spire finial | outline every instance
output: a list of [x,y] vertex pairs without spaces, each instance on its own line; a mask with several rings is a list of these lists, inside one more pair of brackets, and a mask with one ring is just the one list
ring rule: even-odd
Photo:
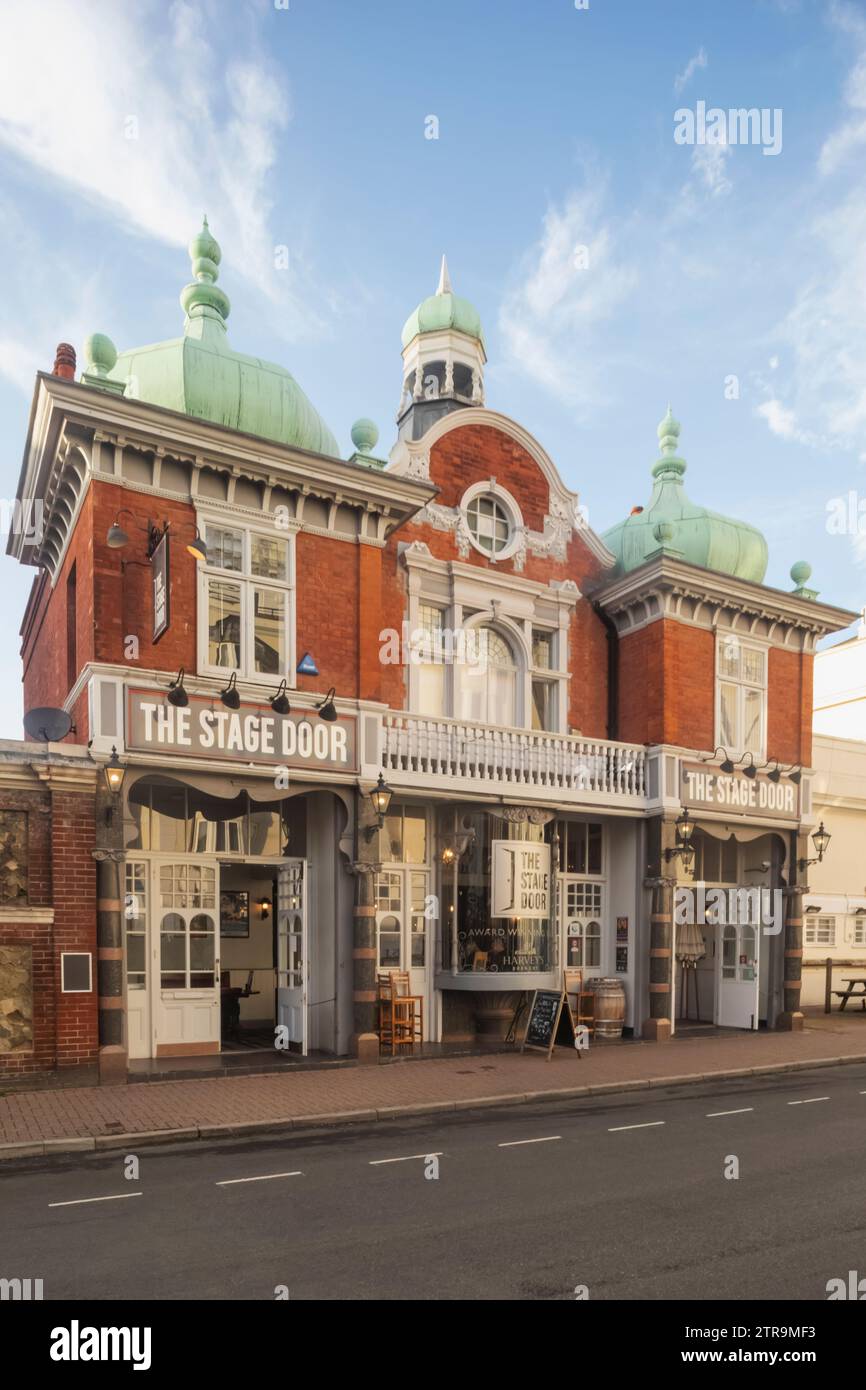
[[216,286],[221,258],[221,248],[209,229],[207,216],[203,215],[202,228],[190,241],[188,251],[191,259],[194,281],[181,291],[180,302],[187,315],[187,329],[191,320],[204,317],[214,320],[224,328],[226,319],[230,311],[230,301],[224,291]]
[[676,451],[678,445],[681,425],[673,416],[671,405],[668,404],[666,414],[658,426],[657,431],[661,455],[651,470],[654,477],[662,475],[671,476],[682,476],[686,470],[686,462],[677,456]]
[[443,253],[441,261],[439,280],[436,293],[440,295],[453,293],[448,268],[446,256]]

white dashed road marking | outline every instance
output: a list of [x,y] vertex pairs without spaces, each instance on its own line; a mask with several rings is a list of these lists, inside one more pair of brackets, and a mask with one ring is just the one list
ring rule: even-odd
[[241,1184],[299,1176],[303,1176],[302,1171],[294,1171],[268,1175],[264,1175],[242,1178],[231,1180],[223,1180],[216,1183],[217,1186],[223,1186]]
[[378,1166],[386,1164],[416,1160],[422,1160],[430,1158],[443,1156],[442,1151],[401,1157],[389,1158],[369,1161],[369,1166]]
[[746,1107],[744,1108],[731,1110],[720,1112],[709,1112],[705,1117],[709,1118],[740,1114],[745,1113],[751,1113],[754,1109],[754,1107]]
[[831,1098],[828,1096],[824,1096],[822,1097],[818,1097],[801,1100],[789,1101],[787,1105],[797,1105],[815,1103],[822,1101],[827,1101]]
[[50,1208],[109,1201],[114,1200],[122,1200],[130,1198],[143,1196],[142,1192],[136,1192],[84,1199],[77,1199],[61,1202],[48,1203]]
[[609,1127],[608,1132],[619,1132],[621,1131],[660,1126],[664,1125],[667,1122],[661,1121],[615,1127]]
[[537,1138],[520,1140],[521,1141],[511,1141],[499,1143],[498,1147],[509,1147],[546,1142],[551,1142],[555,1140],[560,1140],[562,1136],[549,1136]]

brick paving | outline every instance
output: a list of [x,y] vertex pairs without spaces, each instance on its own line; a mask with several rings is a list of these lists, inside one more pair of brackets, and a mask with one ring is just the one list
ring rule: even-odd
[[0,1095],[0,1144],[198,1128],[203,1126],[296,1121],[340,1113],[373,1112],[414,1105],[478,1102],[588,1086],[606,1086],[626,1082],[657,1082],[671,1077],[866,1055],[866,1020],[835,1015],[810,1017],[803,1033],[732,1033],[721,1036],[681,1036],[666,1044],[636,1042],[598,1044],[581,1058],[561,1047],[550,1062],[540,1053],[470,1056],[401,1062],[390,1065],[275,1073],[231,1078],[153,1082],[143,1085],[46,1090]]

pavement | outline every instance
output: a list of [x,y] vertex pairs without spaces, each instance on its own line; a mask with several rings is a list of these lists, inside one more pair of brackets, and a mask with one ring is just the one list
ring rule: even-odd
[[[150,1148],[55,1156],[4,1166],[1,1277],[40,1277],[46,1301],[62,1301],[65,1317],[78,1314],[83,1300],[521,1300],[689,1300],[696,1312],[678,1324],[716,1325],[719,1317],[702,1300],[736,1300],[743,1308],[733,1321],[754,1330],[756,1324],[814,1325],[813,1304],[826,1301],[831,1281],[865,1276],[862,1178],[866,1144],[866,1063],[785,1073],[399,1120],[392,1123]],[[168,1371],[178,1356],[202,1356],[202,1336],[178,1338],[153,1342]],[[830,1340],[794,1330],[794,1341],[769,1345],[815,1349],[826,1377]],[[243,1318],[232,1335],[215,1328],[211,1340],[218,1357],[236,1345]],[[576,1330],[598,1335],[598,1316],[586,1311]],[[771,1300],[807,1300],[803,1311],[789,1311]],[[619,1365],[630,1343],[607,1348]],[[130,1321],[150,1323],[153,1317],[140,1311]],[[837,1346],[842,1322],[830,1336]]]
[[558,1047],[550,1061],[541,1053],[486,1054],[351,1067],[213,1079],[153,1082],[141,1085],[7,1092],[0,1096],[0,1159],[28,1158],[56,1152],[110,1149],[128,1145],[202,1139],[340,1124],[362,1124],[422,1114],[554,1100],[651,1087],[677,1085],[866,1061],[866,1019],[837,1014],[810,1016],[802,1033],[734,1032],[701,1036],[700,1032],[683,1032],[668,1043],[630,1042],[594,1044],[583,1055]]

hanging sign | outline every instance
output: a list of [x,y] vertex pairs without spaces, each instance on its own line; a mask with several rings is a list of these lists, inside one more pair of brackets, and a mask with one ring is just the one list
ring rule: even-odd
[[492,845],[492,901],[491,916],[530,919],[544,919],[550,916],[550,893],[551,877],[550,846],[542,843],[502,840],[493,840]]
[[164,531],[151,556],[153,605],[153,633],[152,640],[154,645],[168,628],[170,621],[170,572],[168,531]]

